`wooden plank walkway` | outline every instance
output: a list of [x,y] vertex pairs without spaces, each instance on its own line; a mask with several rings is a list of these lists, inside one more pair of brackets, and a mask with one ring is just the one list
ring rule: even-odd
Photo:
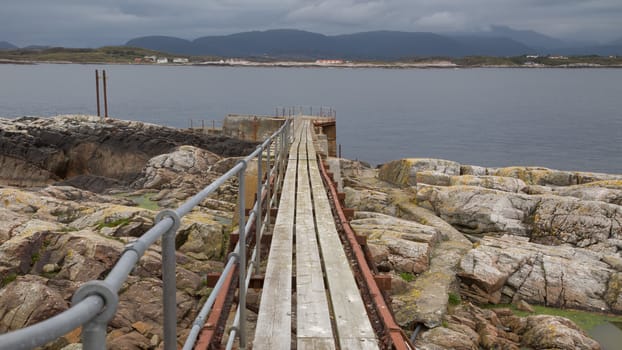
[[[311,121],[307,119],[298,119],[295,125],[295,139],[292,144],[269,255],[253,345],[253,349],[289,349],[293,346],[298,349],[379,349],[378,344],[336,229],[329,202],[320,175],[314,147]],[[296,299],[292,298],[292,275],[294,262],[296,274]],[[294,307],[296,311],[296,334],[292,337],[292,313]]]

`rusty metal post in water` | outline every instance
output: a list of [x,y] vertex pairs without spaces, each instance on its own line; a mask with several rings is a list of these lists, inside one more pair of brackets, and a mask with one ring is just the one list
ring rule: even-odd
[[96,89],[96,93],[97,111],[97,116],[100,116],[101,118],[100,105],[100,101],[99,96],[100,98],[99,87],[99,77],[98,70],[95,70]]
[[104,103],[104,117],[107,118],[108,118],[108,111],[107,92],[107,91],[106,71],[102,70],[103,85]]

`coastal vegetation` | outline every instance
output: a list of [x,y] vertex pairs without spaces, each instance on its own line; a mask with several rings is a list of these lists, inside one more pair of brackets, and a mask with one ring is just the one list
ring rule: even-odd
[[124,63],[134,63],[138,60],[142,61],[146,57],[152,56],[159,57],[177,57],[171,54],[147,49],[123,46],[107,46],[99,48],[73,48],[55,47],[35,49],[30,49],[0,50],[0,60],[12,62],[52,62],[75,63],[111,63],[115,64]]
[[[172,58],[181,57],[188,60],[185,64],[198,64],[208,62],[221,62],[227,65],[252,65],[285,66],[289,64],[313,64],[317,61],[301,58],[284,60],[277,57],[269,57],[265,56],[251,57],[245,60],[232,60],[224,57],[208,56],[187,56],[129,46],[108,46],[99,48],[69,48],[57,47],[29,49],[0,50],[0,63],[98,63],[121,64],[158,64],[155,58],[168,58],[168,63],[172,63]],[[604,56],[592,55],[586,56],[520,55],[518,56],[475,56],[453,57],[440,56],[420,57],[405,57],[397,59],[378,59],[374,60],[364,59],[345,61],[338,60],[343,63],[330,64],[327,66],[381,66],[389,68],[405,68],[422,66],[445,67],[590,67],[622,67],[622,56]]]

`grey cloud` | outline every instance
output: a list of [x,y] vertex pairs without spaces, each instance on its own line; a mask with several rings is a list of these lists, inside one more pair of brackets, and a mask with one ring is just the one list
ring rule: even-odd
[[506,25],[516,29],[530,29],[554,36],[606,41],[622,37],[622,1],[616,0],[351,0],[101,0],[10,0],[3,4],[0,13],[0,40],[7,40],[19,45],[38,44],[54,44],[72,46],[99,46],[107,44],[121,44],[134,37],[155,34],[194,38],[205,35],[224,34],[240,31],[282,28],[296,28],[330,34],[382,29],[393,30],[446,32],[483,30],[491,25]]

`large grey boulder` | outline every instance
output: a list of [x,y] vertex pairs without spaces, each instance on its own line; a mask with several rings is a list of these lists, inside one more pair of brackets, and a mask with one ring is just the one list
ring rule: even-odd
[[423,171],[431,171],[449,175],[460,175],[460,164],[456,162],[447,160],[426,158],[410,158],[406,159],[397,160],[384,164],[379,171],[378,176],[381,180],[400,186],[416,185],[417,183],[416,177],[418,172]]
[[9,331],[26,327],[49,318],[67,309],[69,304],[63,297],[61,293],[47,285],[47,279],[37,276],[30,275],[18,277],[0,289],[0,332],[4,333]]
[[489,171],[492,175],[518,178],[530,185],[563,186],[569,186],[579,184],[584,184],[598,181],[611,180],[622,180],[622,175],[585,172],[571,171],[564,171],[540,167],[506,167],[496,169]]
[[618,205],[622,205],[622,181],[618,180],[610,180],[606,181],[598,181],[582,185],[578,185],[556,188],[554,192],[557,195],[574,197],[582,200],[599,201]]
[[522,181],[522,180],[510,177],[483,175],[449,175],[442,173],[431,171],[419,171],[416,176],[416,184],[425,184],[439,186],[475,186],[502,191],[515,193],[520,192],[528,186]]
[[575,324],[566,318],[556,316],[540,315],[526,317],[521,342],[522,345],[538,349],[591,350],[597,350],[601,349],[600,344],[591,338]]
[[199,180],[202,184],[206,175],[212,166],[222,159],[215,154],[200,148],[189,146],[180,146],[170,153],[162,154],[150,159],[145,166],[138,180],[134,182],[133,186],[152,189],[158,189],[174,187],[176,183],[180,182],[177,177],[191,177],[191,181]]
[[359,234],[367,237],[367,241],[375,254],[376,263],[380,265],[387,264],[396,272],[421,273],[428,269],[431,249],[440,240],[440,233],[436,228],[382,214],[370,212],[359,212],[351,223],[352,228]]
[[469,186],[459,186],[443,187],[418,184],[416,198],[417,204],[433,211],[440,217],[463,232],[476,234],[495,233],[507,233],[520,236],[531,237],[533,241],[548,244],[560,244],[567,243],[581,247],[595,246],[599,244],[608,244],[609,239],[622,239],[622,209],[617,205],[595,201],[583,201],[575,198],[550,195],[531,196],[526,194],[505,192]]
[[532,243],[523,238],[506,235],[502,237],[484,237],[478,247],[469,251],[461,260],[458,275],[461,280],[461,294],[483,303],[507,303],[522,300],[532,303],[557,307],[569,307],[605,311],[621,312],[620,286],[609,281],[618,274],[610,265],[602,261],[602,254],[584,249],[567,246],[548,246]]
[[433,211],[442,219],[453,225],[463,232],[479,234],[493,232],[505,232],[526,237],[530,232],[529,227],[525,224],[529,216],[535,209],[540,199],[523,194],[518,194],[492,190],[479,187],[465,186],[438,187],[418,184],[416,199],[418,205]]
[[582,201],[571,197],[543,196],[539,202],[537,207],[531,216],[533,223],[533,227],[531,235],[533,241],[546,244],[557,244],[568,243],[580,247],[586,247],[605,242],[610,239],[622,239],[622,207],[606,203],[594,201]]

